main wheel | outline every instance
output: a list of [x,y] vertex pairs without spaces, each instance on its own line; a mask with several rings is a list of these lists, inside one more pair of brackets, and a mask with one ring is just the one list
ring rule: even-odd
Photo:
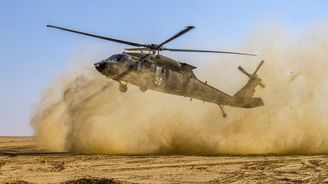
[[127,85],[121,84],[120,83],[119,88],[120,92],[125,93],[127,90]]

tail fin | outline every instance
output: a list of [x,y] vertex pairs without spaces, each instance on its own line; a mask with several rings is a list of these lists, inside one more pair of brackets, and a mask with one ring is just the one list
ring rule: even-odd
[[238,106],[246,108],[251,108],[261,106],[265,105],[262,99],[257,97],[254,98],[253,96],[255,91],[255,89],[259,84],[263,89],[265,86],[261,81],[261,80],[256,74],[257,72],[263,64],[264,63],[263,59],[256,69],[253,74],[251,74],[247,73],[240,65],[238,68],[240,71],[249,77],[249,80],[246,85],[239,90],[233,97],[235,98],[235,102],[236,102]]

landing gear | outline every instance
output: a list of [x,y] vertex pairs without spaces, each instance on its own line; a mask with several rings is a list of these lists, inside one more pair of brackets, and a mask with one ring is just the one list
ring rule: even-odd
[[222,117],[225,118],[227,117],[227,115],[224,111],[223,107],[225,107],[223,105],[219,105],[220,109],[222,113]]
[[147,91],[147,86],[145,85],[139,85],[139,89],[142,93],[143,92]]
[[127,90],[127,84],[120,83],[119,88],[120,92],[125,93]]

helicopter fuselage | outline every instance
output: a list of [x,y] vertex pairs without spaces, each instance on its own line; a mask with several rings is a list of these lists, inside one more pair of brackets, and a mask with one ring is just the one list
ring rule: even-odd
[[121,92],[125,92],[127,89],[127,84],[132,84],[139,87],[140,91],[146,91],[147,89],[154,90],[170,94],[193,98],[208,102],[214,103],[222,106],[226,105],[238,107],[252,107],[255,105],[261,105],[262,101],[258,102],[257,104],[249,105],[244,98],[237,99],[236,97],[227,94],[207,84],[207,82],[203,82],[198,79],[193,72],[194,66],[179,62],[164,56],[158,55],[135,53],[123,53],[114,55],[107,59],[95,64],[96,69],[102,74],[119,82]]

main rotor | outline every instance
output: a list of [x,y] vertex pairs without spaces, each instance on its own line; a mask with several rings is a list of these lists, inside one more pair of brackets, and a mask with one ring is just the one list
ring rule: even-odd
[[101,39],[114,42],[132,46],[135,46],[132,48],[128,48],[124,50],[133,51],[142,51],[140,52],[148,51],[151,53],[155,54],[159,54],[160,51],[164,51],[183,52],[193,52],[210,53],[214,53],[233,54],[244,55],[253,56],[257,56],[254,54],[236,52],[221,51],[207,50],[186,49],[182,49],[168,48],[164,47],[164,45],[181,36],[186,33],[195,28],[194,26],[188,26],[184,29],[174,35],[166,40],[159,44],[142,44],[134,42],[126,41],[118,39],[111,38],[83,32],[78,31],[61,27],[51,25],[47,25],[47,27],[49,27],[66,31],[84,35]]

